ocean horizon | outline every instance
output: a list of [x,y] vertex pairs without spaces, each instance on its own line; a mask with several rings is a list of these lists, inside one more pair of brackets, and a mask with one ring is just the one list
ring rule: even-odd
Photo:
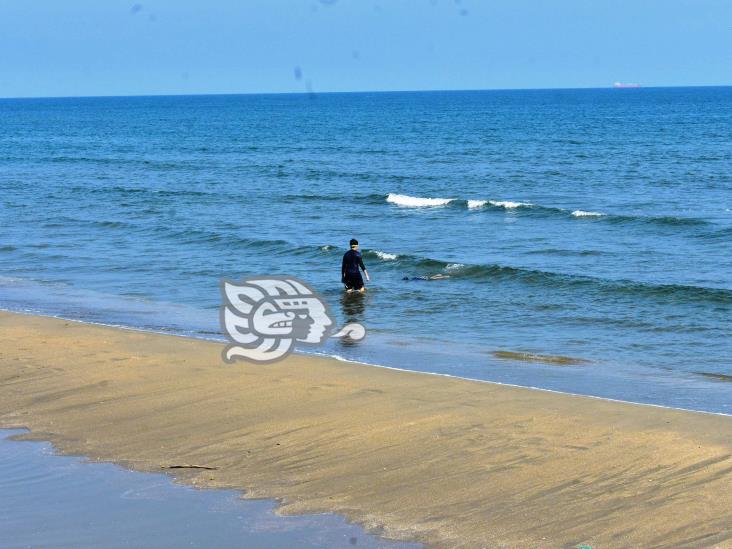
[[0,96],[0,100],[70,99],[100,99],[133,98],[193,97],[243,96],[277,96],[288,95],[313,97],[320,95],[375,94],[418,94],[441,93],[466,93],[499,92],[587,91],[614,90],[619,93],[631,93],[638,90],[657,90],[727,88],[732,88],[732,84],[665,85],[641,85],[629,88],[620,88],[611,84],[603,86],[553,87],[486,88],[426,89],[399,89],[359,90],[268,91],[244,92],[220,92],[184,93],[155,93],[151,94],[139,93],[113,94],[100,95],[95,94],[20,96]]

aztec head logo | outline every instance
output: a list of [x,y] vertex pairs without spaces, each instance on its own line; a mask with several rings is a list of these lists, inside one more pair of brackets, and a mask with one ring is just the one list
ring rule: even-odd
[[331,334],[333,317],[325,301],[305,283],[292,277],[247,278],[239,282],[223,280],[221,286],[223,303],[220,316],[222,328],[230,343],[223,351],[224,362],[230,363],[239,358],[261,363],[273,362],[284,358],[294,349],[295,343],[314,345],[320,344],[328,337],[339,337],[357,341],[365,338],[365,330],[362,325],[355,323],[348,324],[336,334]]

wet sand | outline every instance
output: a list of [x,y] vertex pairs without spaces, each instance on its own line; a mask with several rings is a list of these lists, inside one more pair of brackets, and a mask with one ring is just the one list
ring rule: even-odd
[[0,429],[0,546],[4,549],[180,549],[268,549],[277,548],[322,549],[326,547],[368,549],[420,549],[417,543],[391,542],[366,534],[357,525],[349,524],[340,515],[324,514],[281,517],[273,513],[274,503],[269,500],[245,500],[237,490],[199,490],[176,484],[167,475],[128,471],[110,463],[89,463],[85,457],[55,455],[53,448],[48,442],[16,441],[8,438],[23,431]]
[[336,512],[392,539],[419,540],[438,547],[685,547],[732,547],[732,418],[599,400],[345,363],[327,359],[297,356],[273,365],[222,364],[220,344],[0,312],[0,427],[32,429],[27,438],[52,441],[61,451],[119,463],[137,471],[169,472],[193,486],[245,489],[247,497],[278,498],[281,513]]

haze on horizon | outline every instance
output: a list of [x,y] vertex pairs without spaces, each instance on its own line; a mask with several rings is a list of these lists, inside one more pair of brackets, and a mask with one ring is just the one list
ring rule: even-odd
[[729,85],[732,72],[732,3],[722,0],[597,0],[267,0],[196,2],[189,0],[92,0],[38,1],[0,0],[0,97],[17,97],[292,92],[607,87],[616,82],[637,82],[645,86]]

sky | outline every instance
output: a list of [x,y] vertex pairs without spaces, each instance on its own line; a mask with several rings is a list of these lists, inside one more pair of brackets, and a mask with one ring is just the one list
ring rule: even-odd
[[651,86],[732,85],[732,0],[155,0],[0,0],[0,97],[18,97],[352,91],[605,87],[617,81]]

